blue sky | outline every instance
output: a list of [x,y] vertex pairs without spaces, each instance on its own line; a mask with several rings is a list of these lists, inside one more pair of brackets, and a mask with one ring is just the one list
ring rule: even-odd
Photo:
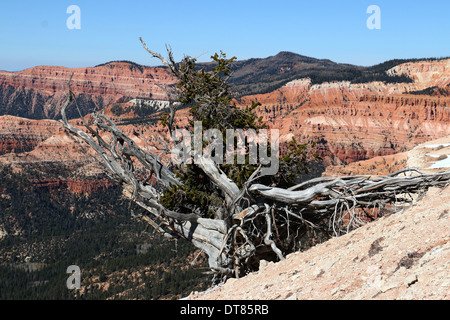
[[[15,71],[38,65],[60,65],[70,67],[82,67],[91,66],[113,60],[129,60],[146,65],[157,65],[158,61],[143,50],[139,40],[140,35],[154,51],[164,52],[166,43],[171,45],[178,60],[184,55],[200,56],[199,61],[209,61],[212,54],[221,50],[240,59],[268,57],[282,51],[289,51],[317,58],[325,58],[338,62],[362,65],[371,65],[395,58],[416,58],[450,56],[450,0],[409,1],[399,0],[337,0],[321,1],[286,0],[194,1],[149,0],[107,1],[100,0],[10,1],[3,0],[0,4],[0,70]],[[369,5],[377,5],[381,10],[381,30],[369,30],[365,23],[370,16],[366,11]],[[69,30],[65,24],[70,15],[66,12],[69,5],[77,5],[80,9],[81,30]]]

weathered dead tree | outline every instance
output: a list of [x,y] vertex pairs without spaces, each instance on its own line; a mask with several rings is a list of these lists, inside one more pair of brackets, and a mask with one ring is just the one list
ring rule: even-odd
[[[70,133],[79,137],[95,151],[110,177],[117,183],[123,186],[123,195],[142,207],[146,213],[138,216],[167,238],[184,238],[208,255],[210,271],[220,277],[238,277],[258,269],[260,260],[276,261],[284,259],[287,254],[312,245],[330,237],[347,233],[383,215],[395,213],[413,202],[413,198],[421,195],[430,187],[444,187],[450,183],[450,171],[433,174],[424,174],[415,169],[405,169],[387,176],[372,176],[320,177],[293,186],[287,189],[257,183],[261,178],[261,164],[241,187],[226,175],[212,159],[203,155],[199,155],[198,167],[215,187],[223,203],[214,207],[222,213],[207,217],[194,208],[191,212],[178,212],[163,205],[161,199],[166,189],[183,183],[164,165],[159,156],[140,147],[120,130],[108,117],[101,113],[92,114],[93,120],[89,124],[83,118],[84,130],[74,126],[66,118],[66,109],[71,105],[73,98],[69,78],[67,100],[61,111],[63,125]],[[145,49],[160,60],[176,77],[182,77],[183,70],[175,63],[169,49],[169,61],[148,49],[143,42]],[[174,129],[175,108],[172,103],[169,115],[170,131]],[[155,182],[149,183],[151,177]]]

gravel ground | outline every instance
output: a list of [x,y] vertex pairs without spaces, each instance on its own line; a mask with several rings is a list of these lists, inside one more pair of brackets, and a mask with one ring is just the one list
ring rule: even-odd
[[330,299],[345,300],[401,299],[432,299],[445,300],[450,299],[450,186],[444,189],[431,189],[421,201],[400,213],[382,218],[341,237],[332,239],[307,251],[290,254],[284,261],[273,263],[262,263],[260,270],[240,279],[230,279],[223,285],[203,293],[193,292],[188,298],[192,300],[257,300],[310,299],[317,300]]

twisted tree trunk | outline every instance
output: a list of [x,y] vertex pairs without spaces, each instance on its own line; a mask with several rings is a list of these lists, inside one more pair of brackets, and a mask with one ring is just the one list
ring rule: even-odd
[[[82,118],[85,130],[75,127],[67,120],[66,109],[74,101],[69,78],[67,100],[61,111],[63,125],[72,134],[79,137],[95,151],[110,177],[123,188],[123,195],[144,209],[146,213],[138,216],[166,237],[184,238],[208,255],[210,271],[224,277],[238,277],[258,269],[260,260],[282,260],[287,254],[334,236],[339,236],[383,215],[397,212],[413,201],[412,195],[420,195],[432,186],[443,187],[450,183],[450,171],[433,174],[423,174],[415,169],[405,169],[388,176],[354,176],[334,178],[322,177],[285,189],[255,183],[261,176],[260,166],[240,189],[210,158],[199,155],[198,166],[221,193],[224,213],[215,216],[221,219],[206,218],[196,212],[182,213],[167,209],[160,200],[167,187],[182,184],[167,167],[159,160],[159,156],[144,150],[122,132],[108,117],[100,113],[93,113],[93,123],[89,124]],[[152,52],[175,73],[181,72],[173,65]],[[157,183],[147,183],[152,176]],[[173,125],[173,111],[169,123]],[[106,133],[110,139],[102,138]],[[142,167],[136,170],[136,163]]]

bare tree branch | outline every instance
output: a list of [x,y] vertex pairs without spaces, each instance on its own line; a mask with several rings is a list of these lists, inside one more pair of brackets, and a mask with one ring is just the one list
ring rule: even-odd
[[[164,236],[185,239],[207,254],[211,272],[226,278],[231,276],[238,277],[258,269],[260,260],[282,260],[290,252],[313,245],[330,237],[344,234],[381,216],[398,212],[413,201],[411,195],[422,195],[429,187],[444,187],[450,183],[450,171],[426,175],[413,168],[407,168],[386,176],[376,176],[320,177],[298,184],[287,189],[256,183],[260,177],[261,166],[240,186],[229,178],[211,158],[199,155],[197,159],[198,166],[208,179],[208,187],[215,188],[211,192],[220,193],[216,198],[223,202],[210,207],[228,212],[214,215],[215,219],[200,213],[194,208],[184,211],[164,206],[162,199],[166,191],[185,186],[160,160],[161,154],[155,155],[145,139],[146,150],[142,149],[105,115],[100,113],[91,114],[93,123],[89,123],[82,117],[83,130],[72,125],[66,117],[66,109],[72,104],[74,96],[70,87],[71,76],[67,84],[68,88],[67,99],[61,111],[63,125],[72,134],[79,137],[95,151],[110,176],[123,187],[123,195],[144,209],[145,213],[135,217],[143,220]],[[181,72],[174,60],[171,49],[167,47],[168,59],[148,49],[144,41],[140,39],[145,50],[158,59],[176,76],[180,76]],[[169,118],[169,132],[175,129],[174,123],[176,107],[172,106]],[[208,96],[200,104],[199,108],[205,108],[205,117],[214,116],[208,108]],[[162,138],[154,136],[157,142],[163,145],[163,149],[168,149]],[[149,177],[155,178],[156,184],[149,183]],[[216,115],[222,110],[214,110]]]

